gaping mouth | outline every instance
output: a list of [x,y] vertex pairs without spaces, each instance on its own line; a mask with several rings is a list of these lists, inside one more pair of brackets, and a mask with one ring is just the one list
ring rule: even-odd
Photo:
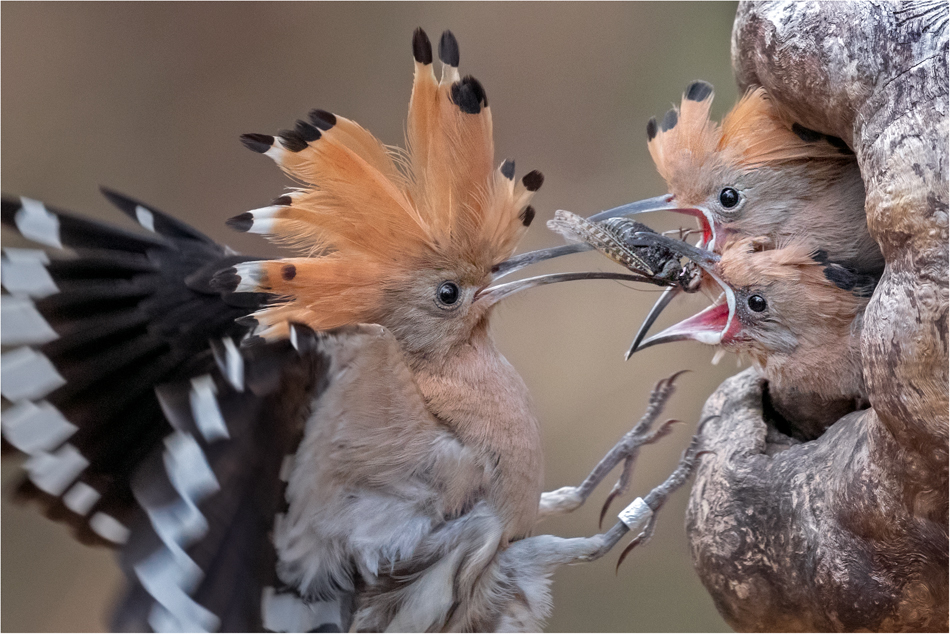
[[699,220],[703,236],[699,246],[703,248],[710,248],[715,242],[717,236],[711,219],[706,211],[698,207],[684,207],[679,204],[672,193],[631,203],[595,214],[586,219],[590,222],[597,222],[621,216],[627,217],[640,214],[661,211],[668,211],[693,216]]
[[736,302],[734,291],[720,278],[717,268],[720,256],[697,246],[693,246],[681,240],[676,240],[655,233],[636,233],[633,239],[627,241],[633,246],[662,246],[692,261],[700,267],[722,287],[723,293],[717,303],[695,315],[674,325],[647,340],[642,340],[646,329],[674,296],[674,290],[667,291],[648,316],[633,345],[627,353],[626,358],[630,357],[635,351],[661,343],[691,339],[710,345],[721,345],[735,322]]
[[731,327],[733,322],[735,310],[735,300],[731,291],[721,296],[719,302],[647,339],[640,344],[638,350],[662,343],[685,340],[693,340],[704,344],[716,346],[722,343]]
[[715,235],[712,226],[702,211],[696,215],[699,221],[702,233],[702,238],[698,245],[700,248],[709,249],[713,247],[715,242]]

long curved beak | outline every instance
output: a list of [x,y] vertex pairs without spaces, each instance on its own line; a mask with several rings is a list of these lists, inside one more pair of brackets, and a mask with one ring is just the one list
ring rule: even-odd
[[[703,240],[700,245],[709,244],[708,238],[714,238],[714,231],[704,211],[697,208],[683,208],[676,203],[671,193],[624,205],[597,213],[586,219],[591,222],[597,222],[617,217],[634,215],[658,211],[670,211],[698,217],[703,225]],[[591,246],[585,243],[579,242],[557,247],[538,250],[515,256],[495,266],[493,272],[495,280],[531,265],[565,255],[593,250]]]
[[572,243],[566,245],[533,251],[513,257],[495,266],[492,271],[493,275],[493,281],[531,265],[565,255],[592,250],[591,246],[585,243]]
[[643,337],[656,318],[675,296],[672,289],[663,295],[651,311],[638,333],[633,345],[626,355],[627,360],[635,352],[657,344],[690,339],[710,345],[719,345],[732,326],[735,318],[736,304],[734,291],[719,277],[717,265],[721,258],[716,254],[689,244],[681,240],[675,240],[662,235],[644,232],[636,234],[632,242],[633,246],[662,246],[689,259],[698,265],[722,287],[726,303],[718,303],[644,341]]
[[632,344],[625,355],[625,360],[627,360],[638,350],[641,343],[652,326],[658,317],[662,312],[681,291],[681,288],[677,286],[670,286],[664,290],[657,302],[653,306],[641,325]]
[[[630,274],[592,272],[556,274],[536,277],[483,289],[475,296],[482,301],[488,300],[493,304],[515,292],[536,286],[564,281],[588,279],[611,279],[642,282],[667,286],[650,278]],[[714,235],[710,221],[702,209],[680,207],[672,194],[665,194],[597,213],[586,219],[591,222],[597,222],[617,217],[660,211],[669,211],[699,217],[703,225],[703,239],[700,244],[705,245]],[[579,242],[556,247],[538,250],[515,256],[495,266],[492,272],[494,281],[531,265],[566,255],[593,250],[589,244]],[[677,293],[667,291],[651,312],[653,319],[642,328],[628,356],[636,350],[637,345],[660,313]],[[683,242],[670,240],[678,245]]]
[[488,303],[488,305],[492,305],[513,294],[531,288],[548,284],[568,281],[601,279],[606,280],[617,280],[658,284],[656,280],[646,277],[632,274],[608,272],[574,272],[543,275],[498,285],[479,290],[475,296],[475,301]]
[[[731,324],[734,312],[734,299],[725,303],[715,304],[705,309],[699,313],[672,326],[643,342],[637,349],[641,350],[658,344],[684,340],[694,340],[709,345],[719,345],[722,341]],[[727,294],[727,301],[731,298]]]
[[587,218],[591,222],[597,222],[617,217],[628,216],[657,211],[679,211],[679,206],[675,202],[673,194],[665,194],[663,195],[627,204],[597,213]]
[[[625,355],[625,361],[629,359],[635,352],[643,347],[641,344],[649,330],[662,312],[682,290],[679,286],[671,286],[665,290],[661,296],[651,309],[641,325],[633,342]],[[719,258],[715,254],[690,245],[680,240],[673,241],[664,237],[661,243],[671,247],[674,252],[687,257],[701,266],[707,271],[714,269]],[[654,341],[653,345],[660,341]]]
[[667,211],[689,215],[696,217],[701,222],[703,238],[700,244],[704,247],[715,243],[716,237],[716,230],[713,219],[707,211],[698,207],[684,207],[678,204],[673,194],[667,194],[627,204],[595,214],[586,219],[591,222],[597,222],[617,217],[626,217],[639,214],[660,211]]

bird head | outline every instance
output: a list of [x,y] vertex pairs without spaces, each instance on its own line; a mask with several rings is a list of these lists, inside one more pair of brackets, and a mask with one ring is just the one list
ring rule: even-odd
[[[852,152],[842,140],[800,126],[777,105],[761,87],[749,89],[718,125],[709,118],[714,92],[711,84],[698,80],[687,87],[679,108],[670,109],[660,122],[652,118],[647,125],[648,147],[659,173],[667,183],[669,193],[601,212],[587,219],[593,221],[657,211],[671,211],[696,217],[702,236],[697,245],[719,254],[727,243],[743,237],[765,236],[788,243],[807,234],[826,237],[850,258],[858,255],[861,240],[870,239],[865,228],[856,225],[863,217],[863,190]],[[661,297],[642,323],[627,357],[639,348],[649,329],[680,289],[672,288]],[[717,292],[717,285],[704,275],[700,287],[707,292]],[[855,226],[849,224],[849,213],[856,213]]]
[[814,201],[821,201],[835,181],[830,175],[854,159],[841,140],[805,128],[793,122],[769,97],[763,88],[750,89],[718,125],[709,118],[714,95],[713,86],[697,80],[686,89],[679,108],[669,110],[659,123],[654,117],[647,124],[648,148],[659,172],[667,183],[669,194],[621,206],[592,216],[591,221],[663,210],[691,215],[697,218],[703,236],[698,246],[717,252],[734,236],[773,236],[791,213],[796,213]]
[[553,281],[582,279],[583,275],[537,278],[490,288],[492,281],[527,264],[523,261],[507,262],[536,213],[528,203],[544,181],[541,173],[533,170],[516,181],[514,161],[495,162],[491,113],[484,87],[472,76],[459,76],[459,47],[450,31],[443,33],[438,52],[442,65],[440,80],[435,77],[431,43],[420,28],[413,35],[414,80],[409,109],[406,150],[385,148],[373,135],[349,119],[320,110],[275,136],[249,133],[241,138],[247,147],[271,158],[300,185],[277,199],[269,206],[242,214],[227,221],[235,229],[261,234],[301,252],[301,257],[241,263],[220,277],[237,291],[268,292],[280,299],[255,315],[259,335],[268,338],[286,335],[289,322],[300,322],[320,331],[354,323],[377,323],[391,329],[407,350],[434,353],[464,342],[486,324],[492,305],[515,291]]
[[672,341],[693,340],[736,353],[761,367],[780,359],[793,358],[807,360],[836,351],[854,336],[853,325],[866,306],[876,281],[828,260],[825,253],[800,244],[776,245],[767,237],[735,239],[726,244],[721,256],[677,241],[659,238],[702,267],[722,287],[722,293],[712,306],[644,341],[638,349]]

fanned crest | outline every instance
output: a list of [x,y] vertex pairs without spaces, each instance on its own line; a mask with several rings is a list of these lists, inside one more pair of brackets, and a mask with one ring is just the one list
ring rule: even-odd
[[441,79],[435,77],[431,44],[425,32],[417,28],[413,40],[415,72],[407,126],[407,152],[385,148],[371,133],[349,119],[320,110],[311,111],[308,121],[298,121],[294,129],[281,131],[276,137],[252,133],[241,138],[247,147],[270,157],[301,186],[275,200],[273,205],[237,216],[228,222],[235,229],[268,235],[270,239],[299,249],[303,256],[237,266],[227,284],[241,291],[260,291],[282,296],[284,300],[257,313],[260,336],[283,336],[288,321],[301,322],[321,331],[346,324],[377,321],[386,290],[419,270],[464,265],[462,275],[477,284],[513,252],[535,213],[528,203],[544,178],[533,170],[516,183],[512,160],[495,165],[491,113],[484,88],[473,76],[459,76],[459,50],[455,37],[447,30],[440,40]]
[[696,178],[697,171],[712,170],[719,164],[734,164],[750,170],[765,166],[800,160],[843,160],[850,152],[841,140],[805,128],[793,122],[768,96],[764,88],[751,88],[718,125],[710,119],[710,110],[714,96],[713,86],[701,80],[688,85],[679,108],[668,111],[661,122],[651,119],[647,127],[649,151],[662,177],[670,183],[679,176]]

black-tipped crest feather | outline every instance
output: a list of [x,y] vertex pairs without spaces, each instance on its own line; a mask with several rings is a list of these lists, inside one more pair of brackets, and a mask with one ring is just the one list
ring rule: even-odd
[[412,43],[413,49],[413,56],[416,62],[425,65],[431,64],[433,60],[431,43],[425,31],[421,27],[414,30]]
[[274,140],[274,136],[255,133],[242,134],[240,139],[244,146],[253,151],[259,153],[266,153],[273,146]]
[[320,109],[315,109],[310,111],[308,116],[312,124],[321,131],[329,131],[336,123],[336,117],[333,113]]
[[458,43],[454,35],[450,30],[446,30],[442,34],[439,45],[439,58],[443,63],[453,67],[458,67],[460,62],[460,55]]
[[685,97],[687,100],[698,101],[703,101],[711,95],[714,89],[712,84],[698,79],[689,85],[685,93]]
[[678,121],[678,115],[676,109],[670,109],[665,115],[662,122],[661,127],[662,131],[666,132],[670,130],[675,127]]

